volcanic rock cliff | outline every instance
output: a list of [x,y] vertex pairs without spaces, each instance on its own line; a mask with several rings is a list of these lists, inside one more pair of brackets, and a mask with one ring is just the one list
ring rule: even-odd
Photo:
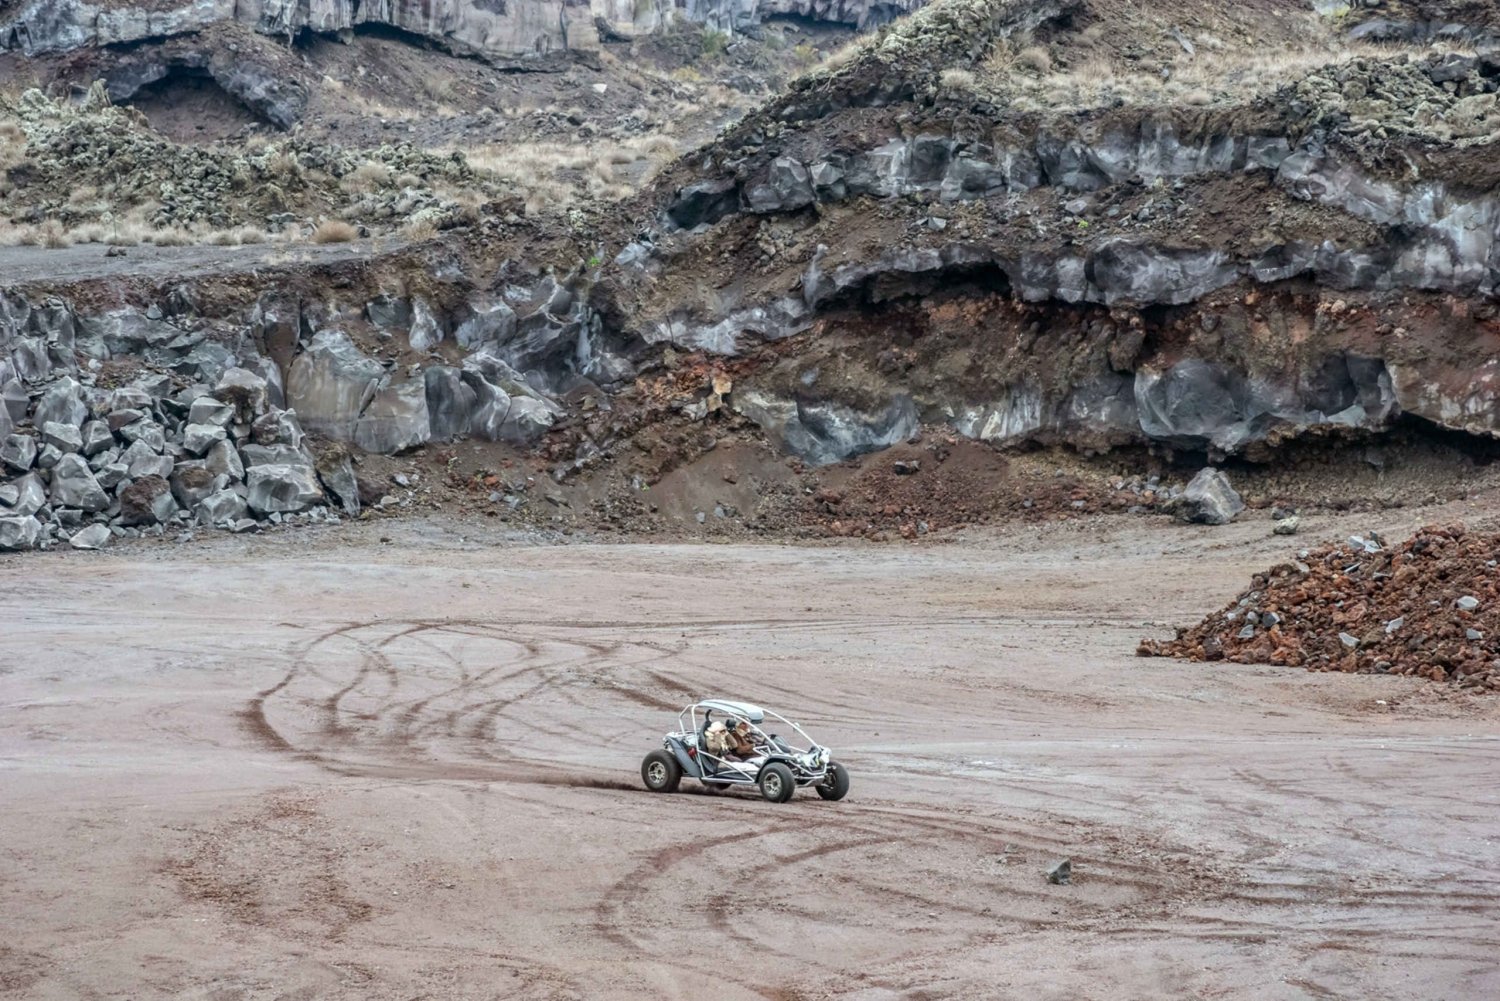
[[0,46],[34,55],[66,52],[87,46],[113,46],[168,39],[228,23],[247,24],[263,34],[292,37],[302,32],[333,34],[369,25],[394,28],[433,41],[450,50],[496,60],[536,61],[573,49],[597,49],[600,29],[615,35],[647,34],[679,18],[729,32],[758,23],[764,16],[793,15],[862,27],[881,24],[920,6],[919,0],[769,0],[765,4],[698,0],[682,4],[645,0],[438,0],[32,0],[18,4],[0,24]]
[[1092,448],[1139,440],[1219,453],[1256,452],[1298,434],[1387,427],[1404,413],[1450,428],[1488,434],[1498,430],[1493,384],[1500,257],[1494,148],[1500,68],[1484,24],[1448,31],[1484,44],[1460,50],[1379,49],[1280,70],[1274,86],[1158,103],[1115,96],[1092,107],[1024,110],[1004,79],[992,85],[965,70],[1019,33],[1083,16],[1087,4],[942,2],[898,25],[848,65],[804,80],[697,156],[682,161],[641,210],[650,222],[617,259],[605,299],[626,330],[648,342],[733,355],[793,337],[799,346],[737,387],[735,405],[789,445],[823,461],[890,442],[933,420],[995,444],[1041,438]]
[[457,438],[503,441],[544,456],[558,480],[639,455],[629,482],[642,491],[671,464],[658,450],[704,420],[735,421],[813,467],[889,447],[931,428],[993,446],[1059,444],[1090,453],[1126,446],[1273,461],[1289,441],[1365,439],[1412,426],[1486,437],[1496,435],[1500,207],[1497,202],[1500,67],[1491,8],[1391,5],[1374,16],[1332,16],[1289,2],[1246,8],[1193,3],[1166,10],[1083,0],[942,0],[881,29],[839,62],[807,75],[618,205],[577,205],[537,215],[499,198],[426,243],[382,255],[336,250],[303,261],[175,271],[169,265],[15,281],[0,303],[0,436],[17,489],[16,518],[116,519],[124,490],[154,475],[130,517],[232,524],[359,496],[344,451],[327,460],[303,436],[370,453],[395,453]]

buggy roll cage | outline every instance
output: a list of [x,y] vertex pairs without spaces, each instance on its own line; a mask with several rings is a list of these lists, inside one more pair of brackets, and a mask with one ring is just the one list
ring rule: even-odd
[[[678,721],[681,734],[701,734],[713,720],[716,712],[728,726],[743,720],[764,745],[775,753],[794,755],[804,755],[820,750],[820,746],[797,724],[776,712],[746,703],[725,700],[711,699],[692,704],[679,713]],[[776,735],[781,748],[762,727],[769,720],[785,724],[799,737],[806,746],[799,748],[791,746],[781,734]],[[700,709],[704,716],[701,725],[698,718]],[[708,754],[707,749],[699,747],[699,753]]]

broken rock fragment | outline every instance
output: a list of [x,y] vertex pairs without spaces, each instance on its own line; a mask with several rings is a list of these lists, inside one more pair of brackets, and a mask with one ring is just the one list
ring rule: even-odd
[[1197,474],[1174,503],[1174,513],[1179,521],[1217,526],[1229,523],[1245,508],[1245,504],[1223,473],[1209,466]]
[[323,501],[324,495],[312,467],[307,465],[272,464],[251,467],[247,472],[248,506],[256,515],[297,512]]

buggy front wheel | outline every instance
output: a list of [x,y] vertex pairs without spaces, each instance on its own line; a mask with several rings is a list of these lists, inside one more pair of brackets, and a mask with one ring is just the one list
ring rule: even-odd
[[768,764],[762,769],[758,782],[762,797],[772,803],[783,803],[789,800],[795,791],[795,780],[791,771],[787,766],[778,762]]
[[815,787],[818,795],[826,801],[837,801],[843,799],[848,793],[850,786],[849,774],[842,764],[832,761],[828,766],[824,780]]
[[642,778],[649,791],[666,793],[675,792],[681,780],[681,768],[675,757],[663,750],[656,750],[647,755],[643,761],[641,769]]

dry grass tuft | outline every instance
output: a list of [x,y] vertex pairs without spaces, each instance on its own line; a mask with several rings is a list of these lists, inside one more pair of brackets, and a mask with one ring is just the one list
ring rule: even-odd
[[939,85],[946,90],[968,92],[974,89],[976,82],[976,76],[972,71],[958,68],[950,68],[942,71],[939,76]]
[[438,228],[432,219],[424,217],[416,217],[404,225],[400,231],[401,238],[412,243],[419,243],[428,241],[436,238],[439,232]]
[[330,219],[322,222],[316,227],[310,238],[311,242],[318,245],[350,242],[358,238],[358,230],[348,222]]

